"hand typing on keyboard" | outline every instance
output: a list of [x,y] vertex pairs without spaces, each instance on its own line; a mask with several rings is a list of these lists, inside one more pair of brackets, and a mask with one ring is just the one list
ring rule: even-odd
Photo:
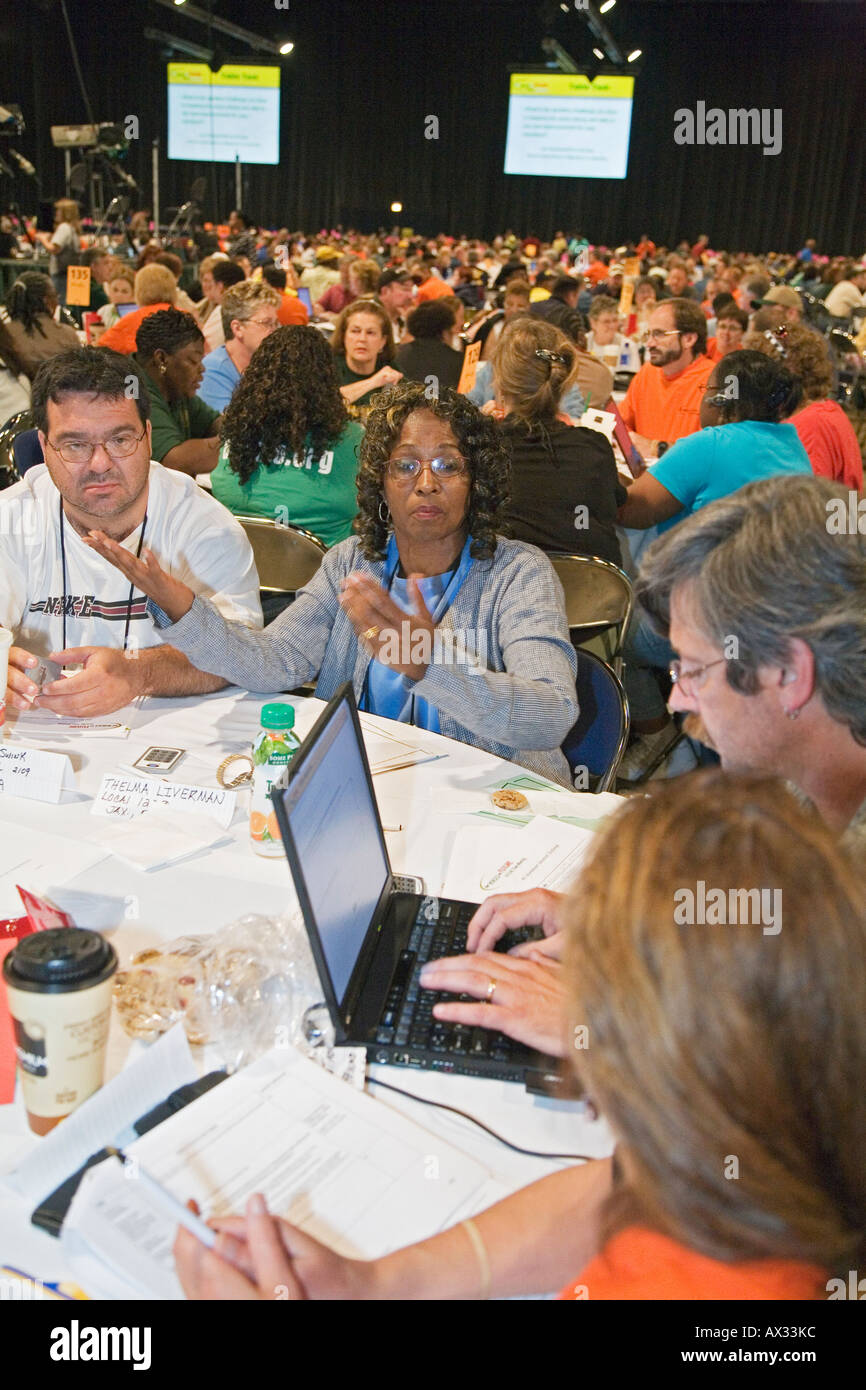
[[514,949],[516,954],[524,955],[539,952],[561,959],[561,933],[564,896],[545,889],[534,889],[519,893],[492,895],[480,906],[469,923],[466,946],[469,952],[490,951],[505,934],[533,926],[540,927],[544,937],[551,940],[535,946],[531,943],[506,944],[505,949]]
[[445,991],[456,996],[471,996],[469,1001],[459,999],[435,1004],[432,1010],[434,1020],[461,1025],[466,1028],[497,1030],[525,1045],[555,1056],[566,1056],[566,1026],[563,989],[558,964],[540,954],[536,946],[536,958],[520,958],[492,951],[430,960],[419,974],[422,990]]

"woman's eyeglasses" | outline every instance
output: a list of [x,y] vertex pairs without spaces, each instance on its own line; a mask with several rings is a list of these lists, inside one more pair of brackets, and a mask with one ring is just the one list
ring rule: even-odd
[[46,440],[63,461],[71,465],[89,464],[97,447],[101,445],[112,459],[131,457],[146,432],[146,426],[137,435],[130,430],[120,431],[103,440],[97,441],[74,440],[66,442],[60,447]]
[[466,473],[466,462],[461,456],[438,456],[428,460],[411,457],[390,458],[387,462],[387,472],[392,479],[399,482],[413,480],[419,475],[423,466],[428,466],[435,477],[440,480],[450,480]]
[[672,685],[678,686],[683,696],[687,698],[703,685],[706,671],[728,659],[723,657],[711,662],[683,671],[681,662],[676,660],[671,663],[668,669]]

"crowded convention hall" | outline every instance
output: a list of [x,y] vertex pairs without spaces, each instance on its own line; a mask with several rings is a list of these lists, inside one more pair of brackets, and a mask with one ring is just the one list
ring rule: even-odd
[[[0,1298],[53,1302],[50,1358],[169,1365],[158,1330],[183,1301],[550,1300],[654,1305],[625,1324],[590,1306],[582,1330],[614,1334],[624,1367],[706,1360],[829,1363],[843,1336],[815,1305],[866,1298],[866,334],[866,152],[851,113],[862,106],[863,5],[853,0],[524,0],[377,0],[373,14],[349,0],[136,0],[109,18],[86,0],[23,0],[3,44],[0,140]],[[243,1323],[225,1356],[201,1323],[207,1368],[251,1364]]]

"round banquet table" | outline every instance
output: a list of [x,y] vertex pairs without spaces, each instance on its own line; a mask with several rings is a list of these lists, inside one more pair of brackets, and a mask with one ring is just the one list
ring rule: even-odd
[[[233,821],[218,845],[162,869],[140,872],[111,854],[68,881],[51,896],[59,907],[75,902],[75,925],[102,929],[111,936],[123,969],[135,952],[185,934],[207,934],[250,912],[278,916],[298,908],[286,859],[264,859],[253,852],[247,831],[247,792],[240,793]],[[184,748],[186,753],[169,780],[216,787],[216,768],[228,753],[247,751],[258,730],[262,697],[232,689],[205,697],[147,700],[135,713],[132,731],[124,741],[71,732],[64,741],[41,740],[36,746],[70,755],[78,788],[58,805],[0,796],[0,837],[6,824],[54,834],[90,848],[99,845],[99,833],[109,822],[90,813],[103,774],[132,763],[150,745]],[[458,782],[485,785],[526,770],[443,736],[365,715],[363,719],[438,755],[437,759],[373,777],[383,825],[402,828],[385,834],[393,871],[420,875],[431,894],[441,890],[456,830],[476,819],[464,813],[447,813],[447,790],[452,774]],[[606,1155],[613,1147],[605,1124],[588,1118],[579,1103],[532,1095],[517,1084],[391,1067],[371,1067],[368,1071],[414,1094],[462,1108],[523,1147],[549,1152]],[[33,1227],[24,1201],[2,1185],[2,1175],[24,1160],[40,1141],[29,1130],[18,1093],[13,1103],[0,1107],[0,1226],[3,1261],[47,1281],[69,1277],[58,1241]],[[564,1165],[560,1162],[516,1154],[463,1119],[371,1086],[375,1102],[394,1107],[483,1163],[511,1191]],[[105,1079],[113,1077],[146,1046],[127,1037],[112,1015]],[[617,806],[618,797],[574,792],[576,816],[601,817]],[[320,700],[291,696],[299,736],[307,733],[324,706]],[[219,1064],[204,1053],[202,1071]]]

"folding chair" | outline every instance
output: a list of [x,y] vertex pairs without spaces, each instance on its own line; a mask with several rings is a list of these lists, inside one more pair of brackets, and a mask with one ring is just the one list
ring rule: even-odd
[[[8,487],[19,481],[24,472],[35,463],[43,461],[36,431],[33,427],[33,418],[30,410],[19,412],[7,419],[0,429],[0,489]],[[19,441],[29,435],[36,441],[37,457],[30,457],[28,462],[23,456],[19,461]],[[27,453],[32,454],[31,448]]]
[[596,557],[552,553],[548,556],[564,588],[567,618],[571,639],[576,648],[584,647],[589,641],[599,641],[605,661],[619,677],[622,669],[622,649],[633,606],[632,586],[628,577],[618,566]]
[[576,687],[579,709],[578,719],[561,746],[568,762],[576,789],[597,793],[608,790],[612,786],[628,740],[630,718],[626,693],[616,673],[594,653],[584,648],[578,648]]

